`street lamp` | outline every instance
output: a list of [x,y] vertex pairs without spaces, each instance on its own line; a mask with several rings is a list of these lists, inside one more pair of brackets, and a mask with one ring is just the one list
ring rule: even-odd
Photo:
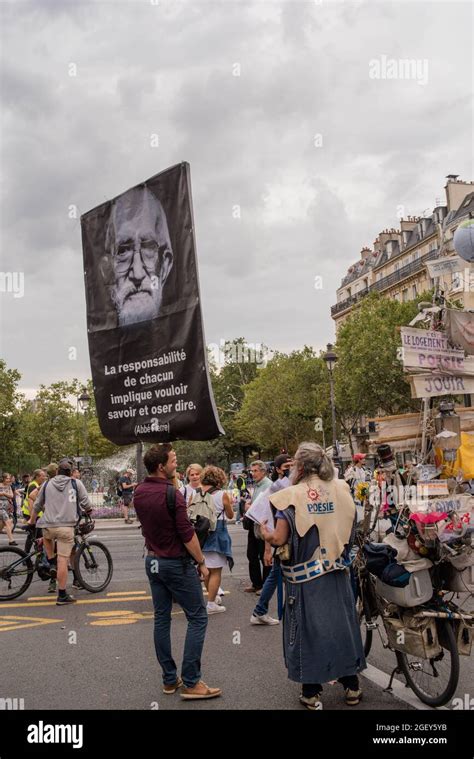
[[81,395],[79,396],[78,400],[79,406],[84,413],[88,410],[89,404],[91,399],[86,390],[84,389]]
[[[334,380],[333,373],[338,357],[334,351],[332,344],[327,344],[327,352],[322,356],[325,362],[329,373],[330,389],[331,414],[332,416],[332,434],[333,456],[333,460],[335,465],[339,464],[336,434],[336,412],[335,403]],[[343,473],[339,472],[340,476]]]
[[91,398],[90,397],[84,388],[82,394],[78,397],[77,401],[80,408],[83,412],[84,418],[84,462],[87,466],[87,450],[88,446],[87,433],[87,420],[86,416],[89,406]]

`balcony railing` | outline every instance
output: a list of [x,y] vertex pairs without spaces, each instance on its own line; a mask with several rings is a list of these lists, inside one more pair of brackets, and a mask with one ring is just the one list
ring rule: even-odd
[[424,262],[438,257],[439,253],[438,249],[428,252],[428,253],[416,260],[406,265],[389,275],[373,283],[371,286],[360,291],[331,307],[331,314],[334,315],[346,310],[351,307],[371,291],[381,291],[386,289],[421,271],[424,267]]

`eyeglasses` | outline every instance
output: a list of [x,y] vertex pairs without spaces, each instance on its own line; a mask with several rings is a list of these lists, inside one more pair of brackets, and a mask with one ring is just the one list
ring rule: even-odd
[[162,261],[163,255],[170,250],[165,246],[160,246],[156,240],[143,240],[135,241],[131,239],[124,241],[118,245],[113,257],[116,269],[118,273],[124,273],[128,272],[132,265],[137,248],[141,258],[143,265],[148,272],[152,274],[156,272],[156,266],[161,254]]

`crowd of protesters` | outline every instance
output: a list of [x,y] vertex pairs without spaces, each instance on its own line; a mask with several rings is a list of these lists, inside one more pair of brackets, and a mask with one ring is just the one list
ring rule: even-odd
[[[342,685],[346,704],[356,706],[362,698],[358,675],[366,666],[348,565],[357,520],[356,509],[349,484],[338,477],[332,462],[321,447],[314,443],[302,443],[292,459],[286,452],[276,456],[271,473],[263,460],[253,461],[248,469],[228,479],[224,471],[218,467],[193,464],[187,468],[185,482],[178,476],[176,454],[169,444],[153,445],[143,458],[149,476],[134,489],[134,505],[146,545],[146,569],[154,605],[154,643],[163,678],[163,693],[171,695],[180,690],[182,699],[210,699],[221,695],[220,688],[208,686],[201,678],[201,658],[209,615],[226,612],[221,597],[222,571],[233,566],[232,541],[227,525],[232,518],[247,531],[247,555],[250,584],[243,590],[257,597],[250,619],[251,625],[272,626],[282,622],[284,656],[289,678],[301,684],[300,703],[310,710],[321,710],[323,683],[338,681]],[[172,654],[171,639],[171,610],[176,601],[184,611],[188,624],[180,674]],[[253,510],[267,498],[272,517],[259,523]],[[269,605],[277,590],[278,619],[269,615]],[[308,501],[318,503],[322,498],[327,509],[308,508]]]
[[[149,581],[154,608],[154,644],[163,679],[163,692],[169,696],[180,689],[182,699],[206,699],[220,696],[221,689],[208,686],[201,678],[201,658],[209,615],[225,613],[222,571],[233,567],[232,539],[227,524],[232,520],[247,532],[247,558],[250,584],[243,591],[257,597],[249,622],[257,627],[282,625],[284,656],[289,678],[301,684],[300,703],[310,710],[321,709],[323,683],[339,681],[343,685],[346,704],[357,705],[362,697],[357,674],[366,667],[352,588],[347,567],[357,519],[353,495],[355,486],[369,477],[362,455],[356,456],[341,480],[324,450],[315,443],[301,443],[293,458],[286,451],[276,457],[270,470],[265,461],[253,460],[249,468],[229,477],[221,468],[193,463],[187,467],[184,478],[177,473],[177,457],[170,444],[152,445],[143,458],[148,475],[140,485],[129,468],[118,479],[118,490],[125,523],[131,524],[130,510],[133,505],[146,545],[145,571]],[[42,529],[44,549],[51,568],[49,591],[57,593],[57,605],[75,603],[66,586],[72,564],[77,507],[84,513],[91,513],[91,502],[72,459],[67,459],[20,476],[4,472],[0,485],[0,531],[5,530],[9,545],[17,546],[12,533],[20,516],[28,529]],[[173,601],[183,608],[188,626],[180,675],[171,650],[171,612]],[[270,517],[259,523],[252,512],[267,499]],[[269,604],[277,593],[277,617],[269,615]],[[322,500],[329,510],[310,509]],[[27,534],[31,544],[34,533]]]

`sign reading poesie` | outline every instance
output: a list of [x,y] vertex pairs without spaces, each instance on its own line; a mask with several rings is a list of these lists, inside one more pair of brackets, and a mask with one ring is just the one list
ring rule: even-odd
[[128,444],[138,441],[166,442],[178,439],[207,440],[223,434],[215,405],[209,376],[201,310],[191,195],[189,163],[180,163],[81,216],[89,350],[97,412],[101,430],[105,437],[117,444]]

